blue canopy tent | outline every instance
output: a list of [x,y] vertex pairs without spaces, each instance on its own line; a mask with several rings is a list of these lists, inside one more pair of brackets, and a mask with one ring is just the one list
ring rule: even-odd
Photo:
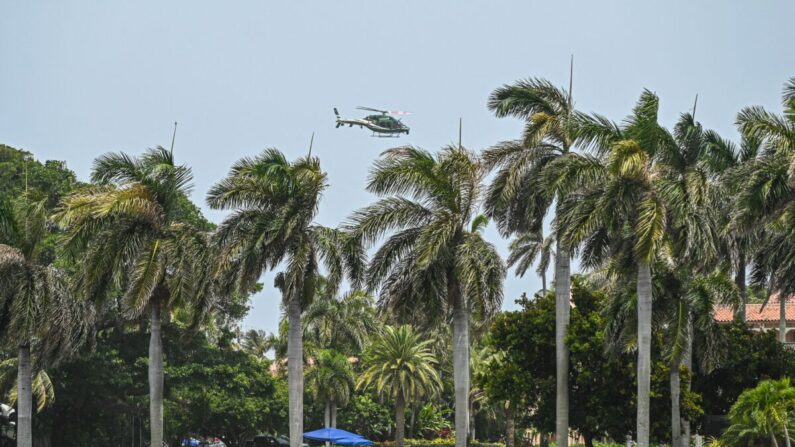
[[342,446],[369,446],[373,445],[373,442],[357,434],[335,428],[325,428],[303,433],[305,438],[311,440],[331,443]]

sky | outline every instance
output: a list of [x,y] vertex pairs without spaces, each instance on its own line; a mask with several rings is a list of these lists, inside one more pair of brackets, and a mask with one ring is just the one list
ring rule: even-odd
[[[138,154],[149,147],[170,145],[174,121],[179,121],[175,150],[177,161],[191,166],[195,177],[192,198],[212,221],[220,222],[226,213],[207,209],[204,200],[207,189],[224,176],[234,161],[274,146],[293,158],[306,154],[311,134],[315,134],[313,154],[318,156],[330,179],[316,220],[332,227],[375,199],[363,189],[372,163],[384,149],[407,143],[434,151],[458,139],[458,121],[463,120],[463,145],[476,151],[519,136],[523,125],[513,118],[496,119],[485,107],[489,93],[497,87],[525,77],[543,77],[560,86],[568,86],[570,57],[574,56],[573,92],[576,108],[622,120],[645,87],[661,96],[660,121],[671,126],[680,113],[691,109],[698,93],[697,120],[735,140],[735,115],[742,107],[757,104],[779,112],[781,86],[795,74],[795,46],[791,35],[795,2],[734,0],[666,1],[513,1],[413,0],[386,2],[342,0],[321,2],[293,1],[27,1],[6,0],[0,6],[0,142],[30,151],[39,159],[65,160],[81,179],[88,179],[93,158],[110,150]],[[345,116],[359,117],[356,105],[414,112],[404,120],[412,133],[399,139],[372,138],[367,130],[334,127],[333,106]],[[281,312],[271,273],[263,275],[264,291],[254,297],[243,327],[275,331]],[[504,309],[515,309],[514,298],[540,289],[540,280],[532,273],[518,279],[511,271],[506,279]],[[486,234],[505,256],[507,244],[491,226]]]

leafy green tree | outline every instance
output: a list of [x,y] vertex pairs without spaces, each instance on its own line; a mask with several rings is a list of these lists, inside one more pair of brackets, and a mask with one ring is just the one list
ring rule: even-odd
[[[495,351],[503,353],[501,361],[495,363],[489,372],[475,377],[491,400],[510,403],[511,408],[518,409],[528,408],[528,414],[524,417],[535,429],[544,434],[554,431],[555,427],[556,369],[552,362],[540,360],[552,358],[555,351],[555,301],[551,293],[533,300],[525,298],[516,301],[522,306],[521,311],[504,312],[496,317],[488,332],[486,345]],[[508,433],[505,438],[509,443],[513,442],[512,433]]]
[[729,413],[731,406],[743,391],[753,387],[764,379],[778,379],[789,376],[795,371],[795,352],[778,342],[772,332],[759,332],[748,329],[744,323],[738,322],[720,326],[719,329],[727,347],[723,358],[716,368],[704,369],[700,362],[695,362],[693,366],[694,370],[693,391],[703,396],[703,406],[706,413],[712,415],[724,415]]
[[82,297],[94,302],[105,301],[113,291],[124,289],[123,300],[127,316],[137,318],[148,312],[151,338],[149,351],[150,445],[160,446],[163,442],[163,386],[164,374],[162,332],[162,313],[176,306],[191,309],[195,325],[202,323],[216,299],[210,267],[211,252],[207,233],[196,225],[195,209],[186,198],[192,179],[191,171],[187,166],[175,164],[173,153],[160,147],[148,150],[140,157],[132,157],[123,153],[109,153],[95,159],[91,178],[97,185],[75,192],[64,200],[58,219],[66,227],[65,250],[81,263],[75,279],[75,288]]
[[290,447],[301,447],[303,436],[303,329],[301,321],[302,313],[314,298],[321,262],[327,267],[326,286],[331,294],[335,293],[345,273],[355,284],[363,274],[364,252],[358,244],[341,231],[314,224],[322,193],[328,186],[326,173],[321,170],[318,158],[304,157],[292,162],[276,149],[268,149],[255,158],[243,158],[235,163],[227,177],[212,187],[208,193],[207,202],[213,209],[235,210],[218,228],[215,241],[220,248],[219,270],[225,290],[251,291],[263,272],[284,264],[286,269],[277,275],[276,284],[282,293],[288,319],[287,353],[290,402]]
[[230,446],[243,446],[248,439],[261,432],[277,430],[285,426],[287,405],[286,396],[280,395],[280,383],[269,375],[268,361],[251,357],[242,352],[229,349],[222,349],[207,342],[203,337],[195,336],[188,347],[179,350],[173,355],[166,370],[170,381],[166,401],[166,415],[174,424],[169,431],[172,442],[187,434],[218,436]]
[[0,144],[0,197],[6,198],[19,197],[26,191],[44,201],[46,209],[51,209],[57,206],[60,200],[81,183],[77,181],[75,173],[68,169],[64,161],[48,160],[42,163],[34,159],[32,153],[5,145]]
[[453,332],[453,369],[455,393],[456,446],[465,446],[468,430],[468,408],[470,381],[469,366],[469,340],[470,318],[487,320],[498,311],[501,303],[504,266],[495,248],[482,237],[481,230],[487,222],[485,216],[477,215],[482,178],[485,173],[476,156],[461,147],[445,147],[435,156],[423,150],[411,147],[401,147],[385,151],[370,174],[367,189],[383,198],[353,214],[351,232],[370,246],[387,233],[391,233],[372,257],[368,272],[369,288],[380,289],[380,305],[391,315],[412,314],[419,310],[428,319],[438,321],[452,314]]
[[341,353],[331,350],[320,350],[314,359],[314,363],[306,374],[306,379],[312,390],[314,399],[325,407],[324,420],[325,427],[336,427],[337,411],[338,406],[345,407],[348,403],[355,387],[355,378],[353,368],[347,357]]
[[787,447],[791,445],[789,430],[795,429],[795,388],[791,386],[789,378],[777,380],[765,380],[759,383],[755,388],[744,391],[733,406],[729,414],[731,425],[721,438],[730,445],[745,446],[769,440],[772,446],[778,447],[779,439],[783,439]]
[[[163,326],[164,351],[168,353],[166,369],[168,380],[164,392],[164,413],[168,424],[164,436],[170,445],[176,445],[185,435],[221,437],[229,446],[242,447],[245,440],[260,432],[283,431],[287,429],[287,381],[270,375],[267,361],[218,343],[204,330],[196,333],[179,324],[174,323]],[[148,334],[137,330],[129,330],[120,334],[114,331],[103,332],[98,335],[95,348],[60,364],[51,371],[57,396],[56,401],[36,419],[43,438],[53,445],[68,447],[96,447],[112,445],[126,445],[146,444],[144,432],[148,405],[146,380],[147,374]]]
[[555,202],[559,206],[570,187],[566,178],[554,174],[557,165],[563,161],[572,166],[581,158],[573,151],[577,138],[577,129],[571,91],[556,87],[546,80],[531,78],[497,88],[489,97],[488,106],[498,117],[515,116],[526,121],[522,140],[503,143],[483,153],[487,166],[497,171],[486,198],[486,208],[489,216],[495,219],[502,235],[517,235],[511,246],[511,261],[519,263],[517,272],[522,274],[537,255],[541,256],[539,270],[543,271],[543,289],[546,289],[545,273],[552,242],[555,241],[555,280],[557,327],[555,335],[556,345],[556,440],[559,447],[567,447],[569,432],[569,387],[568,382],[569,354],[564,339],[569,321],[570,269],[570,250],[556,234],[546,240],[540,237],[544,219]]
[[340,426],[344,427],[349,430],[362,435],[369,439],[375,439],[382,440],[393,430],[393,417],[387,406],[382,402],[375,401],[369,393],[355,395],[352,399],[346,410],[340,417]]
[[359,376],[357,387],[362,388],[373,387],[377,393],[395,400],[395,446],[403,447],[406,403],[439,393],[441,386],[441,381],[435,368],[436,360],[432,355],[428,346],[429,342],[421,340],[409,326],[386,326],[383,334],[374,340],[365,357],[366,370]]

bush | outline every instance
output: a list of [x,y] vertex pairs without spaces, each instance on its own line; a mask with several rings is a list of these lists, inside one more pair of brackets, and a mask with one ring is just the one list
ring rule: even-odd
[[[439,438],[427,440],[425,439],[405,439],[404,441],[405,447],[451,447],[455,445],[455,440],[452,436],[451,438]],[[499,443],[476,442],[474,443],[468,443],[469,447],[505,447],[505,444]],[[387,441],[382,443],[376,443],[376,446],[385,447],[394,447],[394,441]]]

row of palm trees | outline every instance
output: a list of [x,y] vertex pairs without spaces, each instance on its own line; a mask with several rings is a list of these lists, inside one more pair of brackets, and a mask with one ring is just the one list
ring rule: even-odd
[[[64,299],[77,313],[121,295],[128,318],[148,316],[150,329],[149,370],[151,446],[163,444],[163,360],[161,326],[164,313],[178,306],[188,311],[196,328],[206,321],[219,300],[233,293],[251,293],[263,272],[281,268],[276,278],[286,311],[291,446],[302,444],[304,378],[302,313],[313,303],[322,271],[325,291],[333,296],[345,279],[354,288],[377,290],[379,308],[392,319],[420,325],[452,323],[456,447],[466,445],[470,392],[470,323],[486,321],[500,310],[505,267],[496,250],[481,234],[490,217],[504,236],[513,237],[511,258],[522,274],[539,255],[546,266],[554,246],[556,313],[557,418],[556,437],[560,446],[568,440],[568,353],[564,340],[569,317],[570,261],[576,254],[585,268],[605,270],[615,282],[636,277],[638,374],[637,437],[639,446],[648,447],[653,273],[666,270],[675,271],[687,291],[717,266],[732,272],[745,292],[745,269],[751,264],[754,280],[786,295],[793,292],[792,195],[795,137],[795,79],[785,86],[783,117],[752,107],[740,112],[741,149],[698,125],[692,113],[684,114],[671,132],[658,123],[658,97],[646,90],[623,123],[575,110],[570,92],[536,78],[495,89],[487,105],[498,116],[517,116],[526,122],[521,139],[501,143],[478,155],[460,146],[447,146],[435,154],[411,146],[387,150],[375,163],[366,186],[379,200],[355,213],[339,228],[327,228],[314,222],[328,179],[317,158],[308,156],[291,161],[275,148],[236,162],[226,177],[211,188],[206,199],[210,207],[231,212],[214,231],[202,225],[187,197],[192,179],[190,168],[175,163],[172,151],[156,147],[135,158],[118,152],[99,157],[94,164],[91,185],[65,198],[54,218],[62,232],[60,245],[65,259],[72,260],[70,275],[37,263],[34,243],[46,230],[46,216],[34,217],[36,205],[27,200],[15,210],[3,207],[0,273],[9,285],[2,298],[9,306],[19,354],[20,445],[29,446],[30,345],[42,346],[42,360],[48,352],[66,353],[70,349],[50,348],[54,339],[75,347],[89,330],[87,317],[76,328],[39,312],[60,307],[43,305],[48,300]],[[674,363],[687,362],[691,337],[684,336]],[[542,228],[552,212],[552,231],[544,238]],[[685,311],[684,334],[692,324],[692,313]],[[674,428],[673,439],[678,445],[680,428]],[[368,261],[366,251],[377,244]]]
[[[745,271],[750,265],[755,282],[781,294],[783,311],[786,296],[795,291],[792,285],[793,188],[795,180],[795,78],[786,83],[783,96],[784,116],[779,116],[753,106],[742,110],[736,120],[743,139],[739,148],[711,131],[705,131],[694,118],[695,110],[682,115],[671,132],[658,123],[658,97],[645,90],[629,116],[619,124],[603,116],[574,111],[570,93],[537,78],[496,89],[488,103],[498,116],[518,116],[527,122],[521,139],[500,144],[484,152],[484,160],[497,174],[487,193],[486,209],[505,236],[514,236],[512,260],[522,273],[537,255],[549,250],[549,241],[541,236],[544,219],[554,206],[552,237],[556,241],[555,280],[557,303],[557,445],[566,445],[568,429],[567,354],[563,337],[568,320],[569,264],[571,253],[578,254],[584,268],[601,269],[618,278],[636,277],[637,323],[637,443],[644,447],[649,444],[649,385],[654,271],[674,271],[687,294],[698,294],[704,277],[720,269],[734,274],[741,299],[737,306],[739,319],[747,298]],[[688,427],[682,440],[678,414],[678,365],[690,362],[694,310],[685,308],[688,301],[681,297],[683,327],[672,352],[672,445],[688,445]]]

